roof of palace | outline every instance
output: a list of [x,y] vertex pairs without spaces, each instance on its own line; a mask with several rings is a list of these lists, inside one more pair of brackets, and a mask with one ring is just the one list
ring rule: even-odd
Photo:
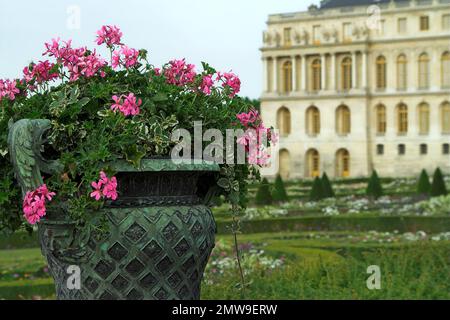
[[[342,7],[350,7],[354,6],[371,5],[382,4],[391,2],[391,0],[322,0],[321,2],[320,9],[324,9]],[[407,0],[396,0],[397,2],[404,1],[409,1]]]

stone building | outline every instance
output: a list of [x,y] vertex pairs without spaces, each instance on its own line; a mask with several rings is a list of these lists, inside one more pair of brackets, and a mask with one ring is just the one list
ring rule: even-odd
[[262,52],[264,87],[261,99],[261,111],[264,122],[280,130],[279,172],[286,178],[315,177],[325,172],[332,177],[354,177],[367,176],[375,169],[383,176],[415,176],[424,168],[432,172],[437,166],[450,174],[450,0],[324,0],[319,7],[313,5],[305,12],[270,15],[264,32]]

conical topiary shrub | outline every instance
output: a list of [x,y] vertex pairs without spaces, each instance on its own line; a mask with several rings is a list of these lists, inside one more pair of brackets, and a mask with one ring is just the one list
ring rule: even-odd
[[274,202],[286,202],[289,200],[288,197],[284,184],[284,183],[280,175],[277,175],[274,185],[272,194],[272,198]]
[[443,196],[448,194],[443,176],[441,171],[440,168],[437,168],[434,174],[433,181],[431,188],[431,192],[430,193],[432,197],[436,197]]
[[420,195],[429,195],[431,190],[431,185],[429,177],[427,171],[424,169],[423,169],[420,176],[417,189],[417,193]]
[[257,205],[268,205],[272,204],[272,197],[270,189],[270,185],[267,179],[265,178],[264,178],[261,183],[259,187],[256,195],[256,199],[255,201]]
[[310,200],[313,201],[319,201],[323,199],[324,199],[324,193],[322,181],[319,177],[316,177],[313,183],[313,185],[310,194]]
[[324,195],[325,198],[333,198],[335,195],[330,181],[326,173],[324,173],[322,177],[322,183]]
[[377,199],[383,195],[383,191],[382,187],[381,182],[376,171],[374,170],[372,175],[370,179],[369,178],[368,186],[366,192],[368,196]]

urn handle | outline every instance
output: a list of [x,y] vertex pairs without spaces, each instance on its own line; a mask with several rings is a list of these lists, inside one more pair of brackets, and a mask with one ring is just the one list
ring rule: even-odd
[[41,172],[48,174],[54,174],[62,172],[63,168],[60,162],[56,160],[52,161],[44,159],[41,153],[41,149],[45,141],[43,137],[45,132],[51,128],[51,124],[50,120],[44,119],[23,119],[14,123],[11,119],[9,125],[8,146],[10,155],[10,159],[13,165],[16,178],[20,185],[24,196],[27,191],[36,189],[44,183]]

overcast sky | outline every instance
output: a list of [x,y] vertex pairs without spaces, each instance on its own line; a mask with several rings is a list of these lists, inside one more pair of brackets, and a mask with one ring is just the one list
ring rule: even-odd
[[[33,60],[41,59],[44,43],[55,37],[63,39],[73,39],[74,45],[94,47],[95,32],[104,24],[116,24],[121,28],[124,34],[123,42],[132,47],[148,49],[152,64],[161,65],[173,58],[185,58],[190,62],[200,66],[200,61],[207,61],[219,70],[227,71],[232,70],[240,76],[243,83],[241,95],[256,98],[260,95],[262,84],[262,68],[259,49],[262,44],[262,32],[269,14],[286,12],[303,11],[312,3],[318,4],[320,0],[125,0],[41,0],[37,1],[19,0],[0,0],[0,78],[20,77],[22,68]],[[80,12],[79,28],[77,28],[77,12]]]

